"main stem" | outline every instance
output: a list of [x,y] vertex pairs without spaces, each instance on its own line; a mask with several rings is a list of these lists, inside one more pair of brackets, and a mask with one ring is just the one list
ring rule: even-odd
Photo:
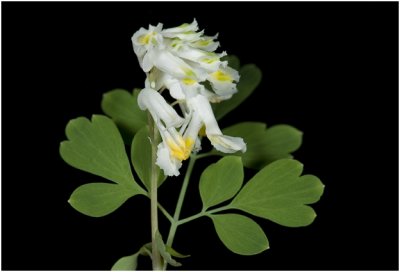
[[163,268],[162,261],[157,244],[156,239],[156,235],[158,231],[158,202],[157,198],[158,180],[158,169],[156,165],[156,156],[158,140],[158,132],[154,124],[154,121],[149,113],[148,118],[152,150],[152,155],[151,178],[151,190],[150,194],[151,204],[151,224],[152,246],[152,264],[153,270],[162,270]]

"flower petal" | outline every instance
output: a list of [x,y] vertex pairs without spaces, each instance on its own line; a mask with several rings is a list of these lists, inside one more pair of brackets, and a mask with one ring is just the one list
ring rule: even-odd
[[196,20],[195,18],[191,24],[185,23],[177,27],[170,28],[166,29],[163,30],[162,33],[165,37],[174,37],[175,34],[179,33],[190,32],[194,32],[198,30],[198,24]]
[[169,148],[166,146],[164,142],[163,142],[158,145],[157,156],[156,164],[164,171],[164,175],[169,176],[178,176],[179,174],[179,170],[182,165],[181,161],[178,160],[171,156]]
[[198,114],[200,118],[204,124],[206,128],[206,133],[213,146],[218,150],[222,152],[229,153],[233,153],[240,150],[244,153],[246,149],[246,145],[243,140],[239,137],[235,137],[227,136],[223,135],[219,127],[214,115],[210,104],[206,97],[198,95],[188,100],[188,105],[195,111],[191,114]]
[[226,153],[234,153],[238,151],[242,151],[243,153],[247,150],[246,145],[242,138],[223,135],[207,135],[207,136],[210,140],[212,144],[218,151]]
[[154,90],[150,88],[145,88],[139,93],[138,100],[138,104],[141,109],[144,110],[148,109],[153,118],[158,126],[159,120],[162,120],[166,127],[166,128],[173,127],[178,127],[184,123],[184,119],[179,116],[176,112],[165,100],[159,93]]

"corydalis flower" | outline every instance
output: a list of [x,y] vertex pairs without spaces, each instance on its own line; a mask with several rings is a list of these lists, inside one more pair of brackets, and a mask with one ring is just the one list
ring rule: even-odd
[[[223,135],[214,116],[210,103],[219,102],[229,98],[237,91],[236,84],[240,78],[237,71],[228,66],[226,61],[221,61],[221,57],[227,54],[225,52],[217,54],[213,52],[219,47],[219,42],[215,41],[217,35],[212,37],[203,35],[203,31],[199,31],[195,20],[190,24],[184,24],[178,27],[162,30],[162,24],[151,26],[147,29],[142,28],[133,35],[132,39],[134,50],[138,58],[140,65],[147,75],[145,83],[146,88],[141,91],[138,98],[139,108],[149,111],[160,133],[162,141],[158,146],[156,164],[169,176],[178,175],[183,160],[187,159],[192,152],[197,152],[201,148],[199,132],[204,126],[206,135],[216,149],[229,154],[239,151],[246,152],[246,145],[242,138]],[[172,97],[177,100],[184,117],[179,116],[173,107],[169,105],[157,90],[168,89]],[[211,90],[205,87],[211,85]],[[209,84],[204,84],[207,80]]]
[[[221,57],[225,56],[226,52],[218,53],[213,52],[219,47],[219,42],[215,41],[218,35],[212,36],[207,36],[203,35],[203,31],[198,32],[198,25],[195,19],[191,24],[184,24],[180,26],[163,30],[163,25],[159,23],[157,26],[150,25],[148,29],[142,28],[133,35],[132,40],[133,46],[141,67],[148,75],[146,82],[146,86],[158,90],[165,87],[171,90],[171,96],[178,100],[185,99],[185,94],[192,92],[206,94],[206,97],[212,102],[218,102],[230,98],[233,94],[237,92],[236,83],[239,79],[239,75],[236,70],[229,67],[227,61],[221,61]],[[208,81],[211,90],[207,89],[204,83]]]

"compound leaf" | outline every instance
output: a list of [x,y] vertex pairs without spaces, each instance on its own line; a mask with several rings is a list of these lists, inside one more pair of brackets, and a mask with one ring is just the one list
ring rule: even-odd
[[281,159],[270,164],[257,173],[242,189],[234,199],[230,205],[231,208],[236,208],[256,216],[264,218],[285,226],[292,227],[306,226],[312,223],[316,216],[314,210],[308,205],[317,202],[323,193],[324,186],[316,176],[310,175],[300,176],[304,167],[300,162],[290,159]]

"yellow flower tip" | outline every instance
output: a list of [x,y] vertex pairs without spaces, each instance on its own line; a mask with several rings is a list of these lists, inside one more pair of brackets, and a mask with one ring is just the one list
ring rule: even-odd
[[177,159],[182,161],[188,159],[192,150],[194,144],[194,140],[189,137],[185,139],[179,137],[178,143],[177,143],[171,139],[167,139],[167,144],[169,148],[171,156],[175,157]]
[[217,71],[212,74],[212,75],[216,80],[226,82],[232,82],[233,80],[233,79],[229,74],[225,73],[220,70]]
[[139,43],[145,45],[145,44],[149,44],[151,38],[153,34],[153,32],[151,32],[145,35],[139,36],[138,39]]
[[196,80],[190,78],[186,78],[181,81],[186,85],[192,85],[196,83]]
[[205,47],[209,45],[212,41],[211,39],[207,40],[200,40],[195,43],[195,45],[202,47]]
[[210,64],[214,63],[217,59],[205,58],[202,60],[204,63]]
[[186,68],[184,70],[185,75],[192,78],[196,76],[196,75],[193,70]]

